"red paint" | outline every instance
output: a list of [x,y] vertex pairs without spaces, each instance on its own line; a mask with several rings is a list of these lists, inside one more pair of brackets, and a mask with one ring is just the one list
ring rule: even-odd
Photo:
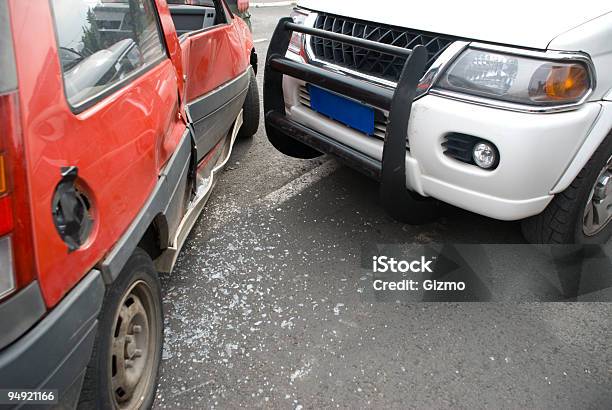
[[[72,112],[65,97],[49,0],[8,0],[19,84],[16,96],[0,97],[0,114],[16,115],[18,119],[11,140],[12,177],[15,184],[14,196],[16,264],[20,280],[24,283],[36,276],[48,307],[55,306],[84,276],[109,253],[133,221],[152,192],[161,170],[173,153],[186,128],[183,112],[185,101],[204,94],[244,72],[248,66],[252,40],[243,22],[236,19],[231,23],[194,36],[180,45],[165,0],[155,0],[169,57],[132,82],[78,115]],[[95,224],[90,240],[80,249],[70,254],[56,231],[52,218],[51,207],[52,196],[60,178],[60,169],[66,166],[77,166],[79,174],[79,187],[90,198]],[[183,82],[183,73],[187,74],[187,83]]]
[[175,29],[174,23],[171,16],[166,0],[155,0],[161,24],[168,53],[176,72],[177,78],[179,96],[183,99],[183,87],[184,89],[183,71],[182,52]]
[[250,33],[245,23],[241,19],[237,18],[232,20],[230,24],[217,26],[198,34],[190,36],[181,43],[183,51],[182,58],[187,79],[185,97],[188,103],[208,93],[244,73],[250,64],[250,54],[253,47]]
[[4,197],[0,197],[0,236],[8,234],[12,231],[14,226],[13,222],[12,207],[11,198],[7,195],[2,196]]

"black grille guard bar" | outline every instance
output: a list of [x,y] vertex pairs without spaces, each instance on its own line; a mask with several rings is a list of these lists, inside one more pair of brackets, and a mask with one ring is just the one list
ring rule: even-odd
[[360,80],[314,66],[296,62],[287,58],[274,56],[269,61],[270,67],[277,72],[302,80],[308,83],[314,84],[338,93],[370,104],[388,110],[391,108],[394,91],[390,89],[385,88]]
[[[318,152],[333,154],[353,168],[379,180],[381,184],[380,195],[382,204],[388,213],[395,218],[410,223],[419,223],[433,205],[406,188],[406,142],[412,105],[415,98],[419,81],[425,70],[428,56],[426,48],[420,45],[410,50],[373,41],[294,24],[291,18],[282,18],[278,24],[271,40],[265,66],[264,91],[264,108],[267,134],[270,141],[279,151],[303,158],[313,157]],[[287,75],[389,111],[389,119],[384,143],[382,163],[315,131],[301,125],[287,118],[283,93],[283,75]],[[395,91],[321,68],[289,60],[285,57],[291,40],[292,32],[298,32],[351,45],[407,58]],[[287,142],[287,137],[304,144],[303,150],[293,148]]]

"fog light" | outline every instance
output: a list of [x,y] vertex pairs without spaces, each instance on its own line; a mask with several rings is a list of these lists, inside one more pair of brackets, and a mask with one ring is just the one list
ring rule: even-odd
[[484,169],[491,169],[497,166],[499,160],[499,156],[497,150],[493,144],[486,142],[479,142],[474,146],[473,151],[473,159],[476,164],[480,167]]

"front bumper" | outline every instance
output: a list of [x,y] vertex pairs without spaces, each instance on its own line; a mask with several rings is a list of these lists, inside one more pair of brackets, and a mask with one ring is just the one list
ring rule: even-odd
[[[424,196],[429,196],[473,212],[500,220],[518,220],[541,213],[553,198],[551,192],[586,139],[601,110],[601,104],[590,103],[575,111],[553,114],[532,114],[507,111],[470,104],[428,94],[414,103],[408,132],[410,148],[405,152],[406,170],[406,187]],[[282,82],[287,119],[329,138],[337,145],[363,156],[380,168],[383,152],[382,140],[360,133],[315,112],[300,101],[299,91],[305,82],[286,76]],[[500,149],[501,161],[496,171],[486,171],[446,156],[442,143],[449,132],[471,135],[491,141]],[[372,172],[366,172],[369,176],[376,177]]]
[[[319,151],[334,154],[351,166],[385,183],[385,158],[389,156],[389,128],[394,128],[396,141],[391,141],[393,155],[400,155],[404,161],[402,185],[394,183],[392,189],[413,191],[423,196],[429,196],[479,214],[502,220],[519,220],[541,213],[554,197],[553,191],[588,136],[602,109],[600,103],[589,103],[575,111],[552,114],[534,114],[508,111],[466,103],[428,94],[415,101],[411,100],[398,107],[395,101],[399,92],[406,94],[406,90],[396,90],[389,107],[385,107],[384,94],[380,99],[380,90],[370,90],[372,84],[358,81],[347,94],[336,87],[339,73],[331,73],[322,81],[314,78],[316,85],[338,92],[389,112],[389,124],[384,140],[362,134],[311,110],[300,94],[313,79],[301,70],[312,71],[310,65],[293,61],[287,64],[289,71],[275,62],[266,72],[278,68],[284,74],[281,87],[266,87],[266,100],[275,99],[281,101],[266,111],[266,125],[268,130],[297,140]],[[466,134],[493,142],[499,148],[501,160],[495,171],[487,171],[446,156],[442,144],[449,133]],[[401,116],[409,118],[404,129],[396,124]],[[317,76],[326,76],[318,70]],[[410,148],[405,150],[406,140]]]
[[102,305],[105,289],[101,274],[97,271],[92,271],[49,314],[24,335],[0,352],[0,389],[20,389],[57,390],[59,402],[62,408],[73,408],[76,404],[86,367],[90,359],[97,328],[97,317]]
[[[424,46],[418,44],[411,50],[345,35],[294,24],[291,18],[281,19],[272,37],[266,61],[264,81],[264,108],[266,120],[266,132],[271,143],[282,152],[289,154],[294,153],[309,155],[308,151],[313,149],[326,152],[330,144],[322,139],[320,135],[307,129],[298,130],[296,123],[286,119],[286,106],[283,95],[283,77],[287,75],[316,85],[357,100],[370,103],[388,111],[389,124],[387,128],[379,173],[381,202],[388,213],[397,219],[412,223],[417,223],[434,213],[431,207],[408,190],[405,183],[406,173],[405,150],[411,107],[417,93],[417,86],[427,63],[428,53]],[[315,35],[328,39],[340,41],[344,44],[374,50],[406,59],[395,90],[391,90],[338,73],[293,61],[285,57],[291,40],[291,35],[296,32]],[[345,154],[340,156],[352,165],[364,165],[362,156],[352,150],[344,150]],[[296,139],[303,137],[296,149],[286,142],[291,138]],[[343,146],[338,146],[337,153],[343,150]]]

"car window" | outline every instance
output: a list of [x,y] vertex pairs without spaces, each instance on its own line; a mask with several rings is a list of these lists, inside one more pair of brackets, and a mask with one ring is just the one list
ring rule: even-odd
[[0,74],[0,94],[17,88],[17,80],[15,63],[13,51],[13,41],[10,27],[8,11],[8,3],[4,0],[0,0]]
[[178,36],[207,29],[219,25],[228,23],[228,19],[221,0],[168,0],[169,8]]
[[75,107],[100,96],[164,57],[165,53],[152,0],[52,0],[54,15],[59,46],[58,52],[63,73],[66,96],[70,104]]

